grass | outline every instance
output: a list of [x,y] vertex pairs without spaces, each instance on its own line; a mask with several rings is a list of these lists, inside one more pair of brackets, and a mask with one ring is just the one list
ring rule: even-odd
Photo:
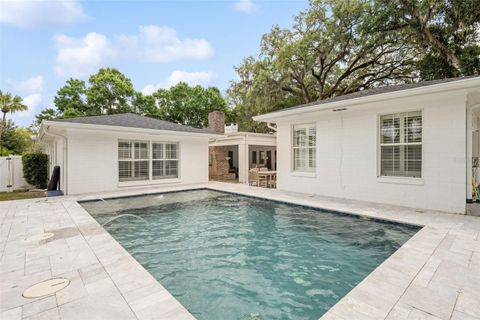
[[37,198],[44,197],[46,193],[42,192],[31,192],[23,190],[15,190],[17,191],[9,192],[0,192],[0,201],[17,200],[22,199]]

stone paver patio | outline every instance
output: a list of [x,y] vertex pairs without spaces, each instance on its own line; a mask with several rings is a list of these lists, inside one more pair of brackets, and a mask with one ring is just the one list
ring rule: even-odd
[[[352,213],[364,216],[424,226],[421,230],[367,277],[323,316],[323,320],[380,319],[480,319],[480,218],[377,204],[292,193],[225,183],[213,182],[200,185],[160,187],[90,195],[0,202],[0,319],[195,319],[192,315],[103,229],[76,201],[82,200],[198,188],[208,188],[332,210]],[[22,297],[22,292],[33,284],[56,277],[64,277],[72,280],[69,286],[53,295],[44,298],[28,299]],[[25,242],[24,238],[45,232],[53,232],[55,237],[37,242]]]

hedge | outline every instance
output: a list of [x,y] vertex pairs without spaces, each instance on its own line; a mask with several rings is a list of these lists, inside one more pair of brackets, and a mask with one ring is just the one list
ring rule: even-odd
[[40,152],[35,152],[22,155],[23,172],[25,180],[30,184],[39,188],[44,189],[47,187],[48,177],[48,155]]

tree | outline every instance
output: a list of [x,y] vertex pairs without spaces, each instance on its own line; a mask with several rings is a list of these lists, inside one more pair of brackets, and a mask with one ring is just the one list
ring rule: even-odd
[[7,112],[12,114],[16,112],[29,110],[28,108],[23,102],[22,98],[16,95],[14,96],[10,93],[7,92],[3,93],[0,89],[0,109],[3,114],[1,123],[0,124],[0,139],[1,141],[3,131],[7,124],[6,120]]
[[73,109],[77,110],[83,114],[88,114],[90,111],[87,104],[86,85],[84,81],[76,79],[70,78],[63,87],[58,90],[56,95],[54,98],[54,103],[60,113],[64,113],[69,109]]
[[12,120],[8,120],[4,128],[2,136],[2,146],[4,155],[12,154],[16,155],[20,155],[30,150],[32,146],[32,141],[30,137],[34,134],[30,130],[16,126]]
[[406,0],[383,0],[379,2],[386,12],[380,22],[386,30],[410,34],[423,53],[419,58],[418,65],[422,79],[433,79],[466,75],[480,74],[480,51],[478,31],[480,27],[480,6],[477,0],[426,0],[422,1]]
[[87,99],[87,103],[89,110],[95,114],[109,114],[131,112],[133,111],[133,106],[136,95],[133,85],[130,79],[117,70],[112,68],[108,68],[104,69],[100,69],[95,75],[90,76],[89,81],[90,85],[86,91]]
[[252,124],[250,117],[258,113],[276,110],[296,104],[307,103],[395,82],[410,82],[414,77],[412,70],[414,65],[415,49],[403,34],[385,33],[377,27],[375,17],[381,8],[368,1],[312,0],[308,10],[296,15],[292,29],[283,29],[275,25],[271,31],[263,36],[260,47],[260,54],[257,59],[249,57],[236,67],[240,80],[232,83],[228,92],[230,101],[236,101],[236,109],[241,130],[257,127],[257,131],[266,131],[266,126]]
[[[90,76],[88,84],[82,80],[70,78],[58,91],[54,99],[55,108],[47,108],[37,115],[32,127],[38,127],[43,120],[47,120],[118,113],[134,112],[138,109],[146,108],[142,102],[145,100],[141,93],[135,91],[131,80],[117,70],[112,68],[105,68]],[[154,100],[150,98],[150,103]]]
[[182,82],[168,89],[160,89],[152,95],[155,99],[157,108],[152,110],[147,114],[163,120],[195,127],[208,127],[208,115],[211,111],[218,110],[222,111],[226,113],[226,122],[232,122],[232,115],[227,106],[226,102],[218,89],[213,87],[205,88],[198,85],[194,86],[190,86]]
[[185,83],[180,83],[168,89],[161,89],[151,95],[144,95],[140,92],[135,91],[131,80],[116,69],[100,69],[97,73],[90,76],[87,83],[77,79],[70,79],[58,90],[54,100],[56,108],[47,108],[37,115],[32,127],[37,128],[45,120],[120,113],[130,112],[153,117],[177,123],[198,127],[206,127],[208,123],[208,113],[214,110],[223,110],[226,114],[227,122],[233,122],[233,114],[227,107],[225,100],[218,89],[213,87],[205,88],[198,86],[190,86]]
[[478,34],[480,18],[478,0],[369,0],[311,0],[309,8],[295,17],[292,28],[274,27],[262,37],[259,56],[246,58],[236,69],[238,80],[232,82],[227,92],[229,103],[235,106],[240,130],[250,129],[261,132],[267,130],[266,126],[252,122],[251,116],[284,108],[293,105],[311,102],[385,85],[414,82],[423,79],[475,74],[480,73]]

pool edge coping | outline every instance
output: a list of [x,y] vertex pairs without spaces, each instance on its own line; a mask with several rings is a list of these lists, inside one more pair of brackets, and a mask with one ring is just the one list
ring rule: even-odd
[[[430,258],[451,230],[459,230],[465,222],[464,216],[439,213],[433,211],[426,214],[415,212],[414,208],[393,207],[392,214],[388,213],[382,215],[362,209],[360,205],[358,210],[348,210],[347,214],[420,227],[416,234],[401,246],[395,253],[390,256],[322,316],[322,320],[338,319],[351,320],[353,315],[357,315],[361,318],[372,318],[385,319],[395,310],[401,298]],[[85,197],[95,197],[92,195],[67,196],[51,199],[51,201],[60,201],[96,256],[102,256],[96,243],[91,246],[90,240],[81,230],[82,224],[89,227],[93,221],[100,232],[97,238],[107,237],[108,241],[102,244],[116,247],[118,259],[106,264],[99,257],[99,261],[105,269],[123,259],[132,266],[134,270],[141,273],[148,283],[154,281],[157,293],[163,296],[171,296],[173,300],[168,299],[168,307],[178,304],[178,309],[171,312],[165,319],[169,319],[174,316],[184,316],[188,319],[196,319],[168,291],[95,220],[80,204]],[[160,188],[156,187],[149,188],[150,192],[143,190],[129,190],[116,197],[150,195],[154,194],[204,189],[237,194],[257,198],[342,213],[344,210],[323,205],[315,205],[316,199],[307,199],[300,194],[290,194],[286,196],[274,190],[260,190],[256,188],[215,182],[211,183]],[[116,279],[128,278],[128,270],[118,271],[113,270],[109,274],[127,304],[131,307],[143,299],[152,305],[152,295],[129,302],[123,294],[133,290],[121,291],[121,286]],[[382,296],[379,300],[380,284],[390,286],[393,291],[397,288],[405,288],[394,294],[390,294],[387,298]],[[139,319],[147,319],[151,317],[135,312],[135,316]],[[409,270],[408,276],[403,277],[401,268],[406,266]],[[395,214],[397,208],[405,210],[406,216]],[[114,257],[110,254],[105,257],[110,260]],[[342,199],[336,199],[340,205]],[[478,240],[480,233],[476,231]],[[373,206],[382,206],[377,203]],[[428,215],[434,212],[434,216]],[[19,200],[28,202],[30,200]]]
[[[310,203],[299,203],[299,199],[280,199],[263,196],[249,192],[234,190],[225,190],[225,186],[205,185],[207,186],[188,187],[172,190],[156,190],[152,192],[144,192],[126,195],[101,197],[104,200],[108,200],[126,198],[133,198],[152,195],[166,194],[202,190],[209,190],[228,194],[232,194],[262,200],[266,200],[278,203],[293,205],[310,209],[327,211],[331,213],[370,219],[370,220],[385,223],[390,223],[407,227],[418,228],[417,232],[410,238],[391,255],[388,257],[371,272],[364,277],[361,281],[339,300],[325,313],[321,316],[321,320],[330,313],[342,301],[348,297],[357,287],[364,286],[373,273],[383,271],[388,264],[391,258],[404,247],[415,247],[415,236],[425,229],[426,225],[410,221],[400,220],[386,217],[376,217],[364,212],[355,212],[336,209]],[[92,199],[76,201],[80,204],[86,202],[99,201],[101,198],[90,198]],[[424,263],[416,269],[415,275],[419,272]],[[392,302],[392,307],[398,300],[400,296]],[[140,263],[136,259],[132,257],[139,265]],[[118,242],[109,234],[115,242]],[[413,274],[410,280],[413,280],[414,276]],[[150,275],[147,269],[144,270]],[[85,210],[87,214],[91,215]],[[161,285],[160,281],[157,282]],[[107,233],[109,232],[104,229]]]

